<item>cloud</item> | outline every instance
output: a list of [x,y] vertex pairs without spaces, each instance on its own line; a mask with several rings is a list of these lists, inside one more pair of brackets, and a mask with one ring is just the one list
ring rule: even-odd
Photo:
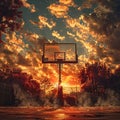
[[110,49],[116,50],[120,51],[120,45],[119,47],[120,43],[120,36],[119,38],[120,34],[120,25],[118,25],[116,29],[112,32],[112,34],[107,37],[105,43],[107,44]]
[[84,24],[82,24],[80,23],[83,18],[83,16],[78,17],[80,18],[72,18],[70,17],[65,20],[66,24],[66,28],[67,27],[71,29],[75,32],[79,32],[79,34],[86,33],[88,34],[89,30],[89,28]]
[[[107,62],[107,60],[111,61],[111,63],[120,64],[120,60],[118,56],[119,56],[120,50],[119,43],[120,45],[120,40],[119,36],[120,30],[120,1],[118,0],[106,0],[102,1],[98,0],[94,1],[95,0],[89,0],[88,3],[96,3],[97,5],[93,12],[94,13],[92,13],[88,15],[84,15],[83,19],[86,23],[89,28],[89,31],[91,35],[95,38],[98,43],[96,47],[97,56],[102,60],[103,58],[103,61]],[[100,45],[101,45],[105,46],[101,48]]]
[[80,22],[82,18],[83,17],[80,17],[77,19],[69,17],[69,18],[66,19],[66,27],[72,30],[73,31],[69,33],[69,32],[66,33],[70,36],[73,36],[76,42],[80,42],[84,41],[84,44],[87,39],[88,39],[89,35],[89,28],[85,25],[80,23]]
[[66,27],[67,27],[72,30],[76,37],[78,37],[80,39],[86,40],[87,39],[89,34],[89,30],[88,27],[87,27],[84,25],[80,23],[80,21],[81,19],[70,18],[70,17],[66,19]]
[[4,39],[5,39],[5,43],[4,44],[0,46],[0,65],[2,65],[6,64],[12,68],[21,68],[23,72],[26,72],[32,75],[34,79],[39,79],[43,77],[47,76],[42,69],[43,69],[42,58],[42,51],[43,45],[45,42],[49,42],[46,39],[37,34],[33,33],[24,32],[19,35],[18,35],[14,32],[15,33],[11,33],[11,35],[7,34],[6,35]]
[[75,38],[75,34],[72,33],[68,31],[67,30],[67,34],[68,36],[73,38],[74,36]]
[[99,7],[95,8],[93,13],[88,16],[86,16],[85,15],[84,20],[89,23],[89,26],[91,30],[98,34],[103,35],[108,35],[112,33],[117,27],[119,23],[120,19],[119,15],[119,11],[116,11],[120,9],[119,8],[120,5],[118,4],[120,2],[120,0],[119,2],[118,0],[112,1],[106,1],[108,0],[102,1],[97,0],[98,6]]
[[39,23],[40,26],[46,26],[51,29],[56,26],[56,23],[51,20],[49,23],[47,18],[43,16],[40,16],[38,17],[40,22]]
[[29,21],[34,25],[36,25],[41,29],[45,27],[49,27],[47,28],[51,29],[56,26],[56,23],[52,20],[47,20],[49,19],[43,16],[38,16],[39,22],[35,22],[31,20]]
[[69,25],[67,26],[73,28],[77,27],[77,22],[78,24],[77,19],[72,18],[68,18],[67,20],[66,18],[66,25]]
[[97,52],[96,51],[96,44],[97,44],[94,40],[94,38],[90,38],[90,36],[89,27],[85,25],[87,24],[82,23],[84,24],[79,23],[82,22],[80,21],[84,19],[83,18],[85,17],[81,16],[78,18],[72,18],[70,17],[66,19],[66,27],[70,29],[72,32],[67,32],[67,33],[70,37],[74,37],[73,38],[76,42],[81,44],[83,49],[84,49],[84,54],[86,54],[88,58],[86,59],[87,61],[89,57],[91,59],[95,58],[96,59]]
[[21,0],[22,3],[24,7],[28,8],[28,10],[29,8],[32,13],[35,12],[36,12],[35,6],[32,4],[30,4],[26,1],[28,0]]
[[[42,40],[43,39],[39,39],[39,36],[36,34],[30,34],[24,33],[26,34],[20,35],[18,36],[14,31],[11,35],[7,34],[6,35],[5,42],[1,48],[1,55],[0,60],[6,63],[10,64],[10,66],[14,67],[16,64],[26,66],[32,66],[33,62],[32,56],[40,58],[41,54],[40,49],[42,49]],[[23,35],[25,39],[26,38],[26,44],[23,40]],[[39,56],[36,56],[36,54],[38,54],[39,52]],[[27,41],[28,38],[29,41]],[[41,42],[39,42],[40,40],[41,40]]]
[[5,38],[7,38],[4,44],[1,49],[0,61],[5,64],[8,64],[13,67],[17,64],[19,55],[18,54],[18,53],[22,53],[24,47],[24,43],[20,40],[22,39],[17,39],[15,36],[17,35],[13,33],[12,37],[7,35],[7,37]]
[[62,4],[63,4],[67,6],[75,6],[74,0],[59,0],[59,3]]
[[49,6],[48,9],[52,15],[53,15],[57,18],[67,18],[68,17],[69,7],[76,7],[75,2],[74,4],[74,0],[59,0],[59,2],[58,3],[54,3]]
[[24,55],[23,57],[23,55],[19,53],[17,56],[17,62],[15,62],[19,65],[27,66],[31,66],[32,65],[31,61],[32,63],[31,59],[27,58],[26,59]]
[[87,8],[88,9],[92,7],[92,2],[91,4],[90,0],[85,1],[87,0],[85,0],[82,4],[80,8],[78,9],[86,9]]
[[68,15],[69,7],[63,4],[56,4],[55,3],[51,4],[48,8],[48,9],[52,15],[56,16],[56,18],[66,18]]
[[106,55],[112,58],[113,62],[113,63],[118,64],[120,64],[120,46],[119,48],[120,42],[120,36],[119,38],[120,30],[120,25],[118,25],[116,29],[112,32],[113,33],[107,36],[106,37],[104,41],[104,45],[105,43],[108,48],[107,53],[106,51]]
[[65,36],[62,36],[58,33],[59,32],[54,30],[52,33],[52,37],[53,36],[62,41],[65,39]]

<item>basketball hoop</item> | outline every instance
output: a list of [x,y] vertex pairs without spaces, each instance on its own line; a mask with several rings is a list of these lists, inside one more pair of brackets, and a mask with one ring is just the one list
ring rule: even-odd
[[63,94],[63,89],[61,85],[61,64],[66,63],[76,63],[78,62],[77,49],[76,44],[74,43],[45,43],[43,47],[43,51],[42,62],[45,63],[55,63],[59,65],[59,74],[58,89],[58,105],[62,106],[64,105]]

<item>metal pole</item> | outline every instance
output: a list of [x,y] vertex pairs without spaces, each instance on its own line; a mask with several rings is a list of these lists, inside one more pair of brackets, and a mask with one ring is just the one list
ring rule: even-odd
[[59,80],[58,85],[61,85],[61,63],[59,63]]
[[63,106],[64,104],[63,93],[63,89],[61,85],[61,63],[59,63],[59,75],[58,88],[58,94],[57,98],[58,100],[58,104],[59,106]]

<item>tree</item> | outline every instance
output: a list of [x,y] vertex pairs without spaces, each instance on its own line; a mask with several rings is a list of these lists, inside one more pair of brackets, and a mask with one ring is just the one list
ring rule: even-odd
[[0,0],[0,39],[2,35],[2,33],[8,33],[9,31],[13,31],[17,30],[21,28],[22,16],[22,11],[19,10],[19,7],[20,9],[23,5],[23,4],[22,0]]
[[78,76],[81,84],[82,84],[83,89],[89,92],[96,93],[98,94],[104,91],[107,85],[108,80],[107,82],[107,80],[110,78],[111,74],[110,71],[106,65],[102,63],[96,62],[97,63],[89,64],[90,63],[86,64],[86,67],[81,69]]
[[40,80],[40,87],[44,92],[45,95],[46,93],[46,88],[48,90],[51,86],[50,80],[47,78],[42,78],[44,79]]

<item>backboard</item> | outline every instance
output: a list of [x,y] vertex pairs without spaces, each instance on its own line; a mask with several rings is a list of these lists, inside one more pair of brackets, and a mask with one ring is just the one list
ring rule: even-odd
[[45,43],[43,46],[43,51],[42,62],[45,63],[77,63],[78,61],[77,52],[77,48],[75,43]]

